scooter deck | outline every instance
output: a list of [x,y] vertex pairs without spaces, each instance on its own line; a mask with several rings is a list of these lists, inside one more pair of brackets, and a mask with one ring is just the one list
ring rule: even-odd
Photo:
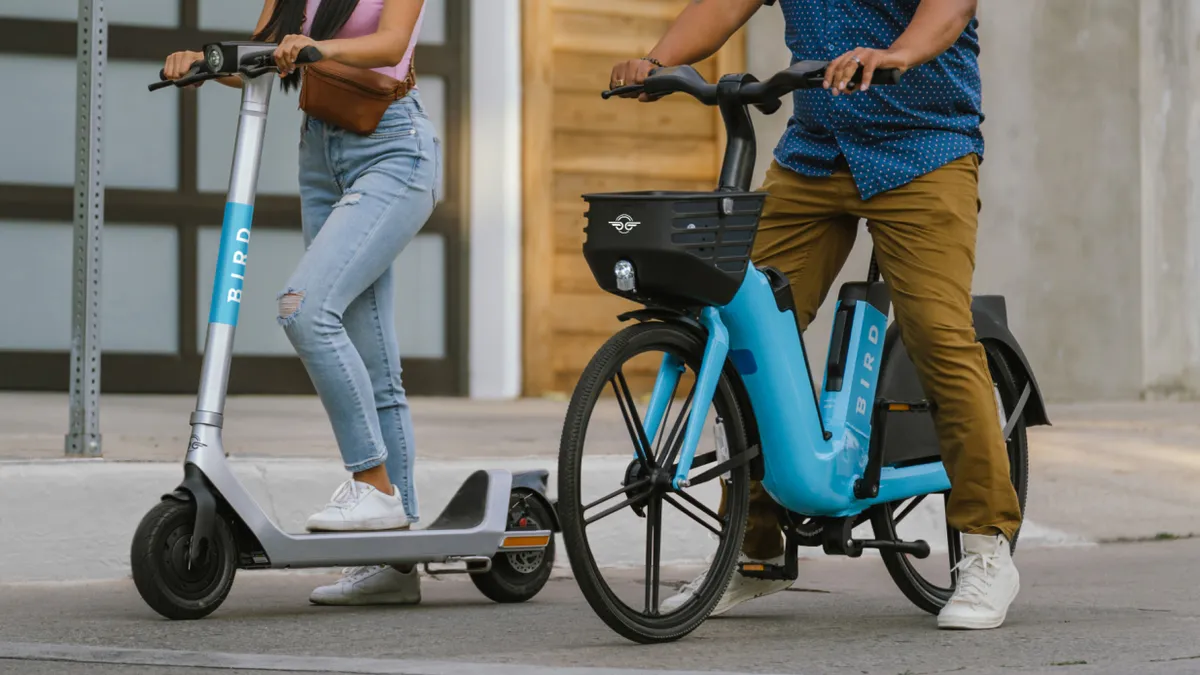
[[194,445],[185,460],[201,471],[213,489],[230,507],[254,536],[267,560],[253,559],[254,567],[293,568],[443,562],[452,559],[495,555],[499,551],[541,550],[553,534],[550,530],[507,532],[510,495],[513,482],[512,474],[504,470],[479,470],[469,476],[430,527],[419,529],[364,532],[330,532],[295,534],[284,532],[273,522],[244,488],[231,471],[214,428],[206,441]]

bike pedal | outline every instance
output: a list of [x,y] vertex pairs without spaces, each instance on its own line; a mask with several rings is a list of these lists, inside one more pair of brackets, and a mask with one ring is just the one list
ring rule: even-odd
[[888,401],[884,403],[885,410],[890,413],[895,412],[905,412],[920,413],[932,411],[935,406],[928,399],[916,402]]
[[787,566],[761,563],[739,563],[738,570],[741,575],[748,578],[768,580],[784,580],[795,581],[798,575],[795,571],[789,571]]

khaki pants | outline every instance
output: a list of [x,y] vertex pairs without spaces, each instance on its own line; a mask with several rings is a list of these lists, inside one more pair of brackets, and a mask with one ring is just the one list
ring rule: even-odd
[[[970,306],[978,212],[978,157],[973,154],[950,163],[903,186],[862,201],[844,164],[829,178],[808,178],[772,163],[764,188],[768,193],[754,251],[755,264],[776,267],[790,279],[800,326],[808,327],[854,245],[859,218],[867,219],[881,275],[888,285],[901,337],[929,399],[937,405],[934,420],[944,464],[953,485],[946,510],[949,524],[962,533],[1004,535],[1011,538],[1022,522],[1019,501],[1009,477],[1010,470],[985,354],[976,340]],[[759,483],[753,483],[744,552],[754,559],[772,558],[784,553],[779,508]]]

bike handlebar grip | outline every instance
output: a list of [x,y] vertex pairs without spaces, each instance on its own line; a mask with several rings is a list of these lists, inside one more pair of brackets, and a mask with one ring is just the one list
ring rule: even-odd
[[755,107],[761,112],[766,115],[772,115],[780,109],[782,105],[782,101],[780,99],[776,99],[767,102],[755,104]]
[[314,46],[309,45],[303,48],[297,55],[295,63],[299,65],[314,63],[322,60],[323,54]]
[[871,85],[890,85],[899,84],[901,77],[901,71],[898,69],[891,68],[877,70],[873,73]]

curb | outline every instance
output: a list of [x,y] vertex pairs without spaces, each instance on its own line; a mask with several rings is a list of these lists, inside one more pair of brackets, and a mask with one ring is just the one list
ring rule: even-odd
[[[0,461],[0,572],[0,583],[100,580],[128,577],[130,539],[144,513],[165,493],[174,489],[183,475],[179,463],[94,460]],[[300,531],[311,512],[325,503],[346,472],[337,460],[250,458],[230,458],[232,469],[270,518],[286,531]],[[477,469],[550,470],[550,496],[556,493],[555,460],[547,457],[525,459],[419,460],[416,472],[421,522],[431,523],[468,475]],[[599,564],[609,567],[641,567],[643,558],[644,525],[627,509],[592,526],[588,531]],[[715,543],[707,531],[683,515],[668,511],[664,518],[663,565],[702,565]],[[587,482],[596,488],[592,500],[618,484],[629,461],[623,456],[586,459]],[[912,514],[903,536],[925,538],[935,550],[945,550],[945,534],[939,511],[923,505]],[[1086,539],[1027,521],[1021,536],[1022,548],[1090,544]],[[555,576],[569,575],[570,568],[560,534]],[[705,485],[693,493],[707,504],[716,504],[716,485]],[[801,550],[802,557],[822,557],[820,552]],[[869,526],[863,526],[855,536],[869,536]]]

